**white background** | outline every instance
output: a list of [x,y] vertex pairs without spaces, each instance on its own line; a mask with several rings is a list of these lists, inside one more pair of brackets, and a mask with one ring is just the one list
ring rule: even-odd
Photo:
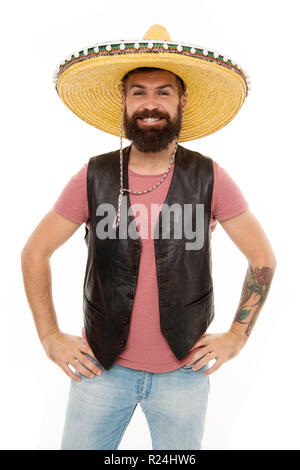
[[[299,349],[300,311],[298,303],[299,268],[299,43],[297,1],[260,1],[242,2],[237,0],[127,1],[28,0],[6,2],[2,12],[1,43],[1,202],[1,356],[1,429],[0,448],[5,449],[59,449],[70,379],[47,358],[39,342],[23,287],[20,260],[21,249],[34,228],[53,205],[65,185],[91,156],[117,149],[119,140],[84,123],[61,102],[52,84],[52,75],[60,60],[76,50],[103,40],[142,38],[148,28],[157,22],[166,26],[172,38],[201,45],[224,54],[240,63],[248,72],[252,81],[252,90],[238,116],[227,126],[213,135],[183,145],[211,157],[223,166],[243,191],[252,211],[262,225],[275,251],[278,266],[268,298],[250,338],[241,353],[211,376],[211,389],[203,449],[299,449]],[[82,324],[81,298],[86,256],[83,224],[72,238],[51,257],[54,301],[61,329],[71,334],[79,335]],[[247,262],[219,224],[212,236],[216,316],[209,332],[227,331],[236,312],[247,267]],[[118,449],[151,449],[151,439],[144,415],[138,406]]]

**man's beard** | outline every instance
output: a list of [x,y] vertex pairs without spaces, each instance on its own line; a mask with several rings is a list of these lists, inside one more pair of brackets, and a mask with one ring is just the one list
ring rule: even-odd
[[[154,153],[159,152],[167,148],[169,144],[173,141],[175,137],[179,136],[181,128],[181,108],[179,103],[174,121],[171,120],[169,114],[159,112],[155,110],[152,112],[145,110],[143,113],[139,112],[134,113],[131,118],[128,118],[126,107],[125,106],[124,121],[124,127],[126,138],[132,141],[135,147],[140,151],[146,153]],[[165,122],[163,125],[144,127],[138,123],[138,118],[165,118]]]

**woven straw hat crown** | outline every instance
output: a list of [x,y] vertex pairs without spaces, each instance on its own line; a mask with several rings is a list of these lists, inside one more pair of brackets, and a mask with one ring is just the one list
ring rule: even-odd
[[144,33],[143,39],[156,40],[162,40],[167,41],[171,40],[171,38],[167,30],[164,26],[157,24],[151,26],[145,34]]
[[173,40],[164,26],[156,24],[151,26],[141,39],[110,41],[103,42],[76,52],[68,57],[59,67],[55,75],[56,90],[61,99],[74,113],[86,122],[105,132],[118,136],[120,132],[120,106],[122,94],[120,86],[121,80],[128,71],[141,67],[154,67],[170,71],[180,77],[188,90],[188,94],[179,141],[182,142],[200,138],[210,134],[223,127],[233,119],[241,107],[247,95],[249,87],[248,77],[238,64],[224,55],[199,46]]

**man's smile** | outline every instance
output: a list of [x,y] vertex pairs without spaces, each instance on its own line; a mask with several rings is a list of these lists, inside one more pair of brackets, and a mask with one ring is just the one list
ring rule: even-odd
[[165,121],[165,118],[138,118],[138,121],[143,124],[141,125],[148,126],[152,126],[157,124],[162,121]]

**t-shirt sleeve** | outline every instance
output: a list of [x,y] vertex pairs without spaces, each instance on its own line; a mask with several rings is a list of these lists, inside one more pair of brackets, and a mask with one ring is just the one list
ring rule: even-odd
[[53,207],[55,211],[64,217],[76,223],[81,224],[89,220],[89,213],[87,197],[87,171],[88,163],[85,163],[81,169],[77,173],[73,175],[60,194]]
[[217,221],[222,221],[239,214],[250,208],[241,190],[228,173],[217,162],[213,161],[214,177],[214,185],[213,189],[211,211],[212,229],[213,231],[216,226]]

